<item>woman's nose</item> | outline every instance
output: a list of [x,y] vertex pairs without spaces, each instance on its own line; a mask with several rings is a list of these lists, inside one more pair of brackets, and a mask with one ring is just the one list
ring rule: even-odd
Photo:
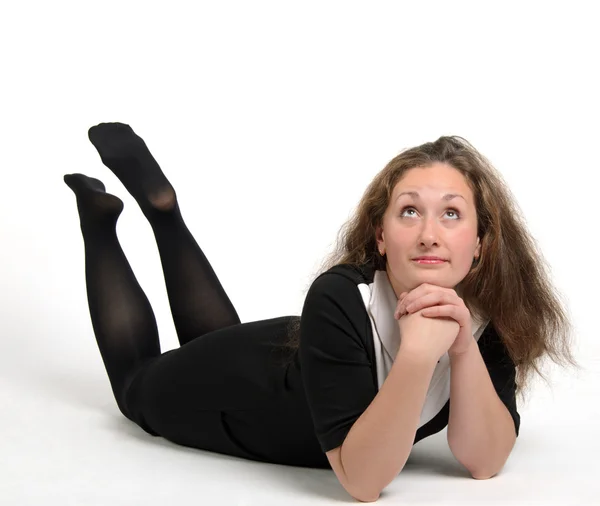
[[431,243],[436,241],[438,237],[437,223],[435,218],[428,218],[423,221],[420,236],[421,241],[429,245]]

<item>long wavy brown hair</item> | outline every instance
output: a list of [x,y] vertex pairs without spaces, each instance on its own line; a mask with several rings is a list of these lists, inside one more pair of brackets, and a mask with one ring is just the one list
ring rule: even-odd
[[[508,187],[491,163],[461,136],[442,136],[434,142],[429,142],[403,151],[391,160],[375,177],[365,191],[353,215],[340,229],[333,252],[324,259],[314,278],[338,264],[369,265],[377,270],[386,270],[386,257],[379,254],[376,241],[376,228],[381,225],[394,188],[406,171],[413,168],[430,166],[435,162],[445,163],[461,172],[474,195],[481,248],[480,259],[460,283],[463,299],[469,310],[486,314],[499,334],[517,368],[517,393],[524,398],[534,371],[548,384],[547,378],[541,369],[541,363],[547,356],[558,365],[579,367],[571,352],[573,330],[561,295],[551,283],[546,262],[528,230],[519,208]],[[289,323],[287,347],[297,351],[300,338],[300,318],[292,318]]]

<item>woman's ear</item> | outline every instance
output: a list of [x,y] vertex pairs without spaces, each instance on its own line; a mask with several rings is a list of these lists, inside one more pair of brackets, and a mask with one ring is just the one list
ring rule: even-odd
[[384,238],[383,227],[381,226],[377,226],[376,229],[376,241],[378,249],[381,250],[382,246],[383,248],[385,247],[384,242],[385,242]]

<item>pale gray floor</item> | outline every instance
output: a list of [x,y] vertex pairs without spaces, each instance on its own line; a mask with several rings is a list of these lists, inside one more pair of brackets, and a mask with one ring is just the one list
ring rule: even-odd
[[[161,438],[152,438],[117,412],[99,357],[83,351],[84,360],[76,360],[80,348],[76,347],[60,356],[32,354],[31,360],[25,360],[26,349],[0,355],[0,402],[3,406],[0,427],[2,437],[0,495],[5,505],[124,505],[207,504],[211,505],[322,504],[352,503],[353,499],[341,488],[332,472],[258,463],[177,446]],[[574,376],[557,378],[553,392],[542,387],[526,408],[521,408],[522,428],[517,444],[503,471],[491,480],[477,481],[469,478],[445,445],[445,431],[416,445],[404,470],[386,489],[378,502],[391,504],[438,505],[598,505],[597,460],[600,451],[597,434],[599,409],[597,403],[599,374],[585,371],[576,380]]]

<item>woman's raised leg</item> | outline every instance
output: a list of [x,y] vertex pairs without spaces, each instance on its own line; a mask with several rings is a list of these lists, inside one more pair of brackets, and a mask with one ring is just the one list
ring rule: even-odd
[[134,420],[126,408],[125,395],[132,379],[139,366],[161,353],[155,316],[148,300],[138,282],[120,245],[116,233],[116,223],[123,209],[123,202],[115,196],[106,193],[102,181],[80,174],[64,175],[64,181],[75,193],[84,243],[85,255],[85,276],[90,315],[96,338],[117,404],[122,413],[129,419]]
[[182,345],[208,332],[241,323],[239,317],[204,253],[200,248],[183,220],[174,190],[144,142],[128,125],[120,123],[102,123],[91,128],[88,133],[89,139],[98,151],[103,162],[119,179],[137,202],[152,227],[158,247],[171,310],[179,341]]

